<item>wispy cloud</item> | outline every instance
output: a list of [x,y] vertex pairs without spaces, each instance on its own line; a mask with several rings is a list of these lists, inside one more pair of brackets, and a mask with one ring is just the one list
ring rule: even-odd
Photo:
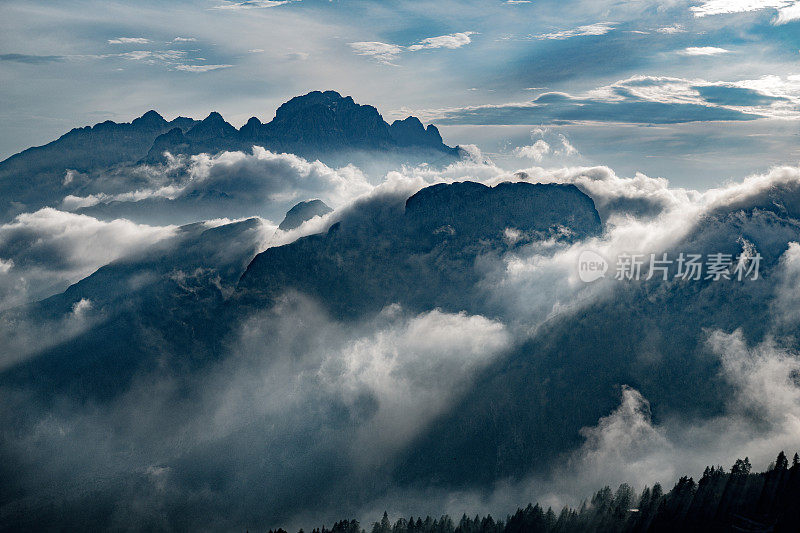
[[163,65],[173,70],[179,71],[200,73],[232,67],[234,65],[228,64],[204,64],[192,63],[192,61],[202,61],[202,58],[190,58],[185,50],[138,50],[129,52],[104,56],[105,57],[119,57],[130,61],[134,61],[152,65]]
[[108,41],[109,44],[147,44],[151,42],[151,40],[146,38],[140,37],[118,37],[120,38],[110,39]]
[[441,124],[533,124],[593,122],[667,124],[712,121],[746,121],[766,117],[797,120],[800,101],[800,77],[796,80],[774,76],[734,82],[711,82],[703,80],[665,77],[636,76],[580,94],[557,92],[544,93],[531,101],[525,102],[472,106],[417,113],[429,120],[435,120]]
[[235,2],[228,2],[214,7],[213,9],[225,9],[234,10],[251,9],[272,8],[301,0],[247,0],[249,1]]
[[205,59],[190,56],[187,50],[135,50],[118,53],[58,56],[54,55],[4,54],[0,54],[0,61],[23,63],[35,65],[64,61],[78,61],[118,59],[150,65],[161,65],[173,70],[189,72],[205,72],[232,67],[232,64],[208,64],[196,63]]
[[676,23],[672,25],[658,28],[655,30],[659,33],[666,34],[670,34],[685,33],[686,31],[684,26]]
[[354,42],[349,44],[356,54],[370,57],[381,63],[389,65],[393,65],[396,58],[405,51],[414,52],[430,49],[456,49],[464,46],[472,42],[471,36],[478,32],[468,31],[426,38],[406,47],[399,45],[376,41],[360,42]]
[[588,36],[597,36],[606,34],[614,30],[614,23],[604,22],[580,26],[575,28],[531,36],[538,40],[565,40],[573,37]]
[[36,55],[11,53],[9,54],[0,54],[0,61],[5,61],[22,63],[33,64],[41,64],[62,61],[64,60],[64,56],[54,55]]
[[186,55],[186,52],[179,50],[163,50],[159,51],[141,50],[132,51],[120,54],[116,56],[133,61],[139,61],[151,64],[162,63],[170,63],[184,59]]
[[179,64],[174,67],[176,70],[190,72],[205,72],[227,68],[234,66],[230,64],[197,65],[185,64]]
[[682,50],[677,53],[688,56],[710,56],[723,54],[730,53],[730,50],[718,47],[712,47],[689,47]]
[[396,58],[403,50],[402,46],[376,41],[369,41],[367,42],[354,42],[349,44],[356,54],[369,57],[381,63],[391,65]]
[[175,37],[172,41],[173,43],[190,42],[196,42],[197,40],[196,38],[190,37]]

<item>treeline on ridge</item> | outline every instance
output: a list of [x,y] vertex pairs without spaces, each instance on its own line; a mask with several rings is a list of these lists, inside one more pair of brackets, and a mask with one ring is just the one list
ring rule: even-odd
[[[437,518],[401,518],[392,523],[386,513],[368,529],[363,529],[357,520],[341,520],[330,528],[315,528],[312,533],[534,533],[709,531],[800,532],[800,457],[796,452],[791,463],[782,450],[765,472],[752,473],[749,458],[738,459],[728,472],[721,466],[708,466],[699,481],[683,476],[667,494],[658,483],[652,487],[645,487],[638,496],[630,485],[622,484],[615,491],[606,485],[577,508],[565,507],[559,512],[532,503],[504,519],[495,520],[491,515],[470,517],[465,514],[457,522],[447,515]],[[282,528],[269,533],[287,533]]]

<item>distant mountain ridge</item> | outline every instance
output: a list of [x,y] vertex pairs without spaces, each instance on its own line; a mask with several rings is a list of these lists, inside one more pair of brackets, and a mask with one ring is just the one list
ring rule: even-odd
[[163,157],[164,152],[197,153],[229,149],[248,149],[253,145],[263,146],[274,151],[284,151],[306,156],[346,150],[380,151],[416,148],[455,156],[459,151],[444,144],[437,128],[433,125],[425,126],[414,116],[388,124],[374,106],[357,104],[350,96],[344,97],[334,91],[315,91],[292,99],[278,107],[273,120],[265,124],[254,116],[238,130],[224,120],[219,113],[214,112],[187,131],[179,126],[157,137],[147,155],[148,160],[155,161]]
[[359,163],[348,154],[366,154],[365,160],[383,158],[420,161],[452,160],[459,156],[460,150],[444,144],[437,128],[431,124],[426,127],[415,116],[388,124],[374,106],[357,104],[350,96],[344,97],[334,91],[315,91],[293,98],[279,107],[273,120],[265,124],[254,116],[238,130],[215,111],[201,121],[180,116],[169,122],[153,109],[129,123],[105,122],[72,130],[48,144],[27,149],[0,162],[0,196],[7,201],[0,205],[0,217],[7,219],[21,212],[34,210],[60,201],[66,195],[80,192],[79,185],[66,174],[86,174],[89,181],[94,173],[122,165],[163,162],[165,153],[190,155],[235,150],[250,151],[255,144],[277,152],[293,153],[309,159],[319,159],[330,164]]

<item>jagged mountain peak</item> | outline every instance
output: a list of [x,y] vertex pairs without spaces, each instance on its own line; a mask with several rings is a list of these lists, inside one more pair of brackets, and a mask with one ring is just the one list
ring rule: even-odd
[[405,124],[411,127],[423,127],[422,122],[416,116],[410,116],[401,120],[399,119],[392,122],[391,126],[402,125],[400,124]]
[[410,116],[401,120],[395,120],[391,125],[389,129],[391,135],[398,145],[402,146],[425,145],[435,145],[443,142],[437,128],[430,124],[426,130],[420,119],[414,116]]
[[239,132],[244,138],[249,139],[257,138],[264,124],[256,117],[252,117],[239,129]]
[[213,111],[204,119],[198,124],[193,127],[186,133],[186,137],[192,140],[204,140],[214,138],[223,138],[235,136],[238,133],[236,129],[224,119],[220,113]]
[[225,122],[224,118],[222,116],[219,112],[215,111],[213,111],[201,122],[210,122],[212,123]]
[[134,119],[131,123],[131,125],[136,127],[157,128],[163,127],[167,122],[164,117],[154,110],[149,110],[140,117]]
[[47,145],[31,148],[0,162],[0,179],[14,176],[0,192],[15,199],[14,205],[0,206],[0,219],[6,220],[25,210],[31,210],[60,201],[64,192],[62,182],[68,169],[88,173],[101,172],[115,165],[163,162],[164,153],[190,155],[228,151],[250,151],[255,144],[272,151],[291,153],[310,159],[315,158],[333,165],[354,164],[368,166],[381,162],[429,162],[435,164],[452,161],[459,156],[459,151],[444,144],[438,130],[432,125],[425,126],[414,116],[388,124],[375,107],[358,103],[351,97],[332,90],[312,92],[293,98],[279,107],[273,120],[265,124],[253,116],[240,130],[227,122],[219,112],[214,111],[201,121],[179,116],[169,122],[153,109],[129,122],[104,121],[95,125],[74,129]]
[[338,111],[341,108],[351,107],[351,106],[368,108],[377,111],[373,106],[362,106],[355,103],[352,97],[348,96],[344,97],[338,92],[331,90],[324,91],[313,91],[303,95],[294,97],[280,106],[276,111],[275,119],[280,120],[287,119],[294,115],[299,111],[311,107],[320,106],[325,107],[334,112]]
[[392,143],[388,125],[374,106],[356,104],[351,97],[343,97],[336,91],[316,91],[293,98],[279,107],[273,120],[265,126],[267,135],[284,141],[299,142],[313,146],[328,147],[340,146],[382,148],[389,147]]

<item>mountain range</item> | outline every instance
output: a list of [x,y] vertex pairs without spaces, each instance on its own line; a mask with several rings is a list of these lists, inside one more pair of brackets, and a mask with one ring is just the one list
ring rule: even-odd
[[216,154],[223,151],[250,151],[254,145],[276,152],[292,153],[312,160],[318,159],[333,165],[363,162],[366,166],[373,160],[404,162],[437,161],[446,163],[458,158],[460,151],[444,144],[436,126],[425,126],[414,116],[388,124],[373,106],[358,104],[334,91],[315,91],[291,99],[278,108],[274,118],[266,124],[254,117],[239,129],[226,122],[219,113],[213,112],[201,121],[181,116],[168,121],[155,111],[149,111],[129,123],[102,122],[93,126],[74,129],[48,144],[27,149],[0,162],[0,196],[11,199],[0,208],[0,218],[9,219],[21,212],[34,210],[58,202],[65,196],[114,192],[115,188],[101,189],[102,176],[115,173],[124,176],[129,187],[143,186],[142,182],[126,174],[125,169],[140,164],[157,164],[165,162],[165,154],[190,156],[201,153]]
[[[795,438],[800,400],[796,287],[800,274],[800,176],[790,168],[706,193],[667,189],[661,180],[616,178],[606,168],[506,171],[485,163],[464,164],[433,128],[412,118],[389,125],[373,109],[326,91],[292,99],[268,125],[252,120],[238,131],[215,114],[200,122],[179,118],[169,122],[152,112],[128,124],[107,123],[74,131],[45,147],[31,149],[2,163],[6,215],[24,211],[0,226],[0,290],[15,295],[0,313],[0,530],[46,530],[77,521],[86,529],[225,530],[354,515],[390,505],[439,510],[453,502],[503,502],[581,496],[600,479],[670,479],[677,464],[706,464],[709,449],[721,458]],[[606,279],[583,284],[576,272],[584,251],[678,257],[723,255],[761,266],[754,279],[679,278],[675,262],[663,276],[614,280],[615,259],[609,254]],[[279,150],[398,156],[427,152],[457,164],[400,169],[373,183],[354,165],[336,168]],[[578,529],[585,520],[611,520],[592,506],[572,516]],[[714,493],[745,478],[708,480]],[[670,501],[680,510],[700,505],[700,499],[689,498]]]

